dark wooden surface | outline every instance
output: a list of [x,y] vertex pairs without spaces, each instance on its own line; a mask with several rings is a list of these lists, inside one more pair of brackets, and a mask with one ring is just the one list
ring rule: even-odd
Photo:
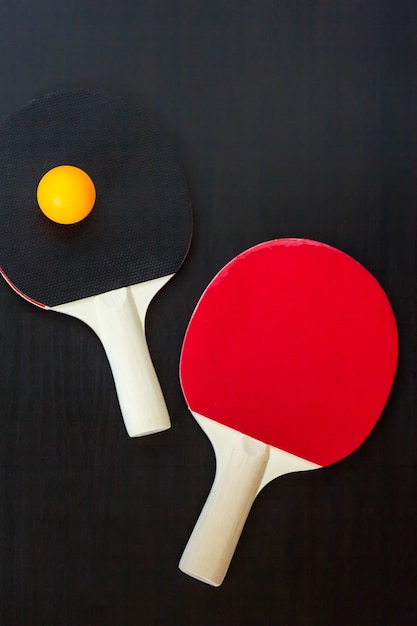
[[[417,324],[416,293],[417,195],[417,3],[399,0],[198,2],[5,0],[0,5],[0,116],[48,90],[87,86],[142,94],[161,118],[183,160],[194,200],[195,231],[190,253],[180,272],[153,301],[146,321],[149,344],[173,422],[171,431],[131,441],[124,431],[110,370],[101,346],[92,331],[77,320],[35,309],[0,282],[0,626],[266,625],[305,626],[409,626],[417,620],[417,431],[416,380]],[[331,468],[278,479],[260,494],[251,512],[224,585],[216,590],[185,576],[176,565],[213,480],[214,458],[210,444],[187,411],[178,382],[179,352],[187,321],[204,287],[225,262],[250,245],[285,235],[319,239],[350,253],[378,278],[391,300],[399,325],[400,361],[392,395],[377,427],[358,452]]]

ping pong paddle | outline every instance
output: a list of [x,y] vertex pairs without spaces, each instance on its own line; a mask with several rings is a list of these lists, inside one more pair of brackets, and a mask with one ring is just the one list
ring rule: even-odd
[[180,359],[180,380],[188,407],[213,444],[216,456],[216,474],[212,489],[178,565],[182,571],[215,587],[222,583],[253,501],[261,489],[273,479],[286,473],[314,469],[332,464],[354,451],[368,435],[381,414],[391,390],[397,363],[398,343],[396,323],[390,303],[378,282],[363,266],[346,254],[323,243],[300,239],[279,239],[257,245],[234,258],[216,275],[199,300],[186,331]]
[[[126,428],[131,437],[169,429],[170,420],[160,386],[147,347],[145,335],[145,316],[150,301],[179,268],[189,248],[192,226],[191,204],[184,173],[169,142],[148,113],[134,100],[125,99],[105,91],[76,89],[72,91],[51,93],[32,101],[4,120],[0,127],[0,265],[3,278],[23,297],[41,308],[71,315],[87,323],[101,339],[109,359]],[[61,166],[72,166],[85,172],[93,181],[97,196],[93,210],[85,219],[73,224],[57,224],[44,215],[37,204],[37,186],[46,173]]]

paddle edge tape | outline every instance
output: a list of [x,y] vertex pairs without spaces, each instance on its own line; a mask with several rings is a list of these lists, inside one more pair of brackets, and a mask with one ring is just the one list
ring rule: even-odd
[[[326,411],[320,415],[320,404],[316,406],[314,417],[308,418],[307,422],[297,422],[298,417],[289,427],[279,426],[279,441],[275,441],[274,426],[268,427],[272,440],[264,439],[268,444],[322,466],[328,465],[342,459],[361,445],[373,428],[381,415],[389,398],[394,380],[398,361],[398,332],[395,317],[390,303],[382,287],[373,275],[357,261],[337,248],[312,240],[296,238],[283,238],[260,243],[246,250],[227,263],[215,276],[204,291],[199,300],[190,319],[184,338],[180,356],[180,381],[184,396],[192,411],[196,412],[243,432],[248,435],[261,440],[263,435],[259,436],[260,428],[250,425],[249,421],[242,428],[242,415],[237,411],[230,420],[230,414],[234,413],[233,405],[236,397],[243,395],[248,400],[246,390],[247,382],[242,386],[239,379],[228,380],[222,387],[217,384],[224,374],[217,354],[221,354],[221,360],[227,360],[228,346],[228,337],[223,327],[221,333],[223,343],[214,341],[210,325],[211,315],[205,302],[200,315],[199,324],[203,321],[204,333],[190,331],[209,290],[211,291],[209,298],[214,311],[214,303],[219,296],[213,296],[213,288],[227,277],[233,266],[255,251],[263,248],[309,246],[310,251],[315,245],[323,250],[327,249],[332,252],[334,262],[339,258],[342,268],[348,260],[347,275],[351,279],[351,269],[354,277],[362,278],[363,286],[371,292],[370,301],[372,305],[367,323],[372,328],[375,322],[371,316],[374,312],[372,297],[376,299],[377,310],[381,313],[382,319],[376,325],[378,329],[372,339],[373,343],[359,349],[357,354],[362,354],[366,350],[366,364],[358,363],[351,358],[350,373],[355,373],[353,381],[358,387],[340,386],[344,394],[342,399],[341,414],[337,414],[336,420],[327,427],[322,417]],[[262,416],[272,404],[265,403],[262,410],[262,400],[258,396],[256,388],[249,385],[254,401],[247,412],[249,416],[243,417],[243,421],[251,419],[251,414],[258,415],[257,423],[262,422]],[[211,345],[215,345],[213,351],[217,355],[209,357],[206,363],[198,354],[205,354],[204,342],[209,344],[208,353]],[[359,375],[354,372],[362,369],[367,372],[372,371],[372,384],[363,378],[358,381]],[[304,436],[302,443],[295,446],[298,431],[303,431],[305,423],[311,423]],[[222,417],[220,406],[223,401],[223,392],[228,395],[226,416]],[[244,308],[247,301],[242,298],[239,302],[244,319],[250,322],[250,316]],[[187,351],[187,342],[192,335],[194,344],[188,352],[186,367],[184,363],[184,355]],[[202,374],[202,378],[193,383],[192,372],[197,370]],[[352,407],[357,408],[359,405],[362,412],[352,417]],[[239,362],[237,368],[245,367],[246,353]],[[309,453],[309,440],[318,439]],[[290,399],[291,403],[298,400],[296,391]],[[307,301],[301,313],[304,317],[308,307]],[[380,342],[379,326],[385,331]],[[343,324],[337,323],[337,331],[343,330]],[[280,379],[270,376],[276,386]],[[245,298],[251,298],[250,286]],[[377,345],[375,353],[368,347]],[[331,384],[328,393],[330,398],[333,390]],[[216,359],[215,368],[209,359]],[[201,335],[208,338],[199,343]],[[319,430],[322,430],[322,442],[320,442]],[[222,314],[226,313],[227,303],[222,310]],[[256,357],[251,364],[258,366]],[[204,395],[203,401],[200,401],[199,393]],[[373,374],[374,367],[376,372],[382,371],[382,374]],[[372,410],[367,415],[366,410],[370,406]],[[358,319],[358,309],[355,310],[356,320]],[[339,432],[346,431],[341,439]],[[188,385],[187,374],[192,379]],[[302,389],[304,379],[300,379],[300,384]],[[287,363],[284,356],[284,365],[287,370]],[[210,369],[215,369],[216,373],[212,375]],[[333,349],[331,342],[329,350]],[[235,292],[230,298],[236,296]],[[317,400],[321,402],[320,395]],[[363,399],[361,393],[365,394]]]
[[0,273],[8,285],[20,296],[24,299],[36,306],[45,310],[49,308],[44,304],[38,302],[32,298],[29,297],[25,294],[19,289],[14,284],[7,276],[4,271],[0,267]]

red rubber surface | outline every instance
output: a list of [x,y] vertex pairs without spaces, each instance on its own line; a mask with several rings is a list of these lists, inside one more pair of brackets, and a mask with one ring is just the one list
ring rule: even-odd
[[357,448],[367,436],[380,416],[389,395],[397,365],[398,343],[396,323],[390,304],[380,285],[366,269],[346,254],[327,245],[307,240],[283,239],[260,244],[241,254],[224,267],[208,286],[195,309],[185,336],[181,357],[180,375],[183,391],[190,409],[276,447],[323,466],[341,459]]

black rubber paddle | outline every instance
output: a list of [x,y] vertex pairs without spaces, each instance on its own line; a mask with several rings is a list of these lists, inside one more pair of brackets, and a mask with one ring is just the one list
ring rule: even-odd
[[[153,296],[178,270],[188,250],[192,231],[191,203],[184,173],[167,139],[147,113],[136,103],[101,90],[75,90],[48,94],[31,102],[5,119],[0,127],[0,270],[4,278],[21,296],[42,308],[69,314],[86,322],[97,334],[103,343],[110,362],[126,427],[130,436],[137,436],[170,428],[170,420],[148,350],[144,330],[146,310]],[[95,185],[97,196],[94,208],[82,222],[66,225],[51,222],[38,207],[36,193],[38,183],[47,171],[62,165],[75,166],[87,173]]]

